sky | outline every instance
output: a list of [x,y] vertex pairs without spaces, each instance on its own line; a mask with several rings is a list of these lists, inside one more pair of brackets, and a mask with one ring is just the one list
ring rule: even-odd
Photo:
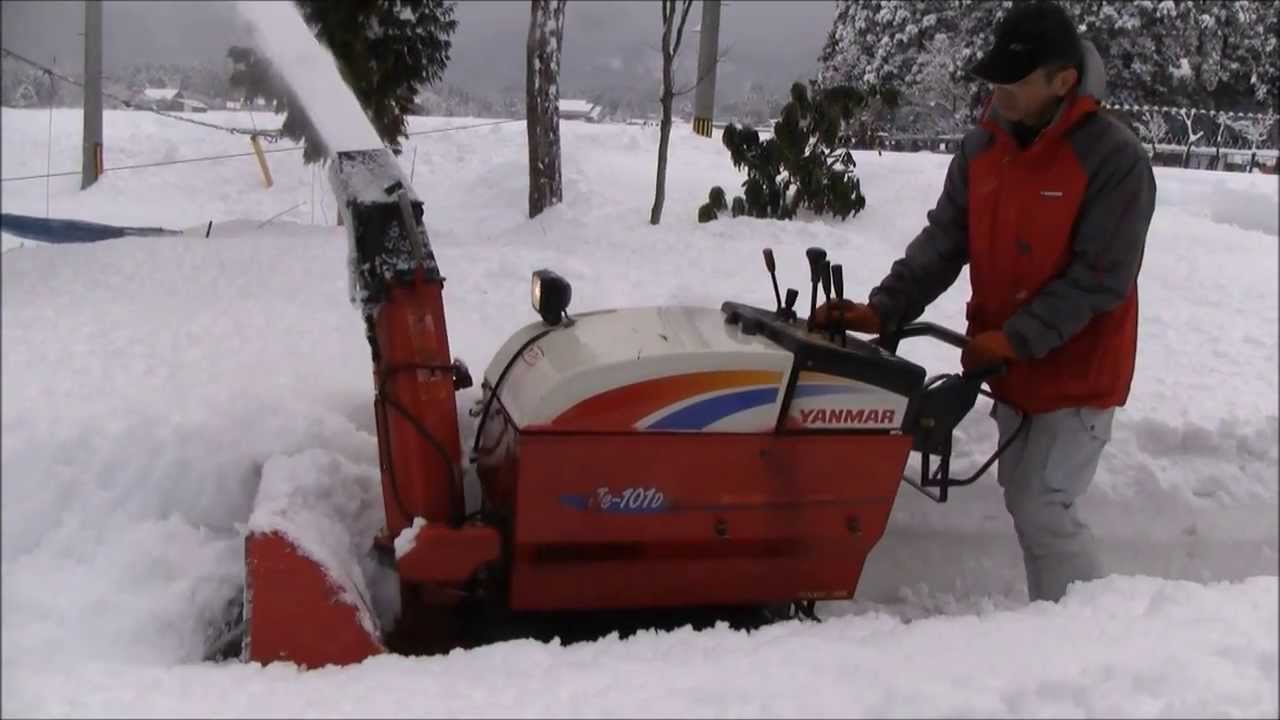
[[[742,93],[753,80],[769,88],[781,88],[812,75],[835,12],[833,0],[803,1],[736,0],[721,4],[720,51],[726,54],[717,77],[717,94],[726,99]],[[108,75],[136,62],[194,63],[223,59],[228,45],[247,41],[233,3],[225,1],[117,1],[104,3],[104,70]],[[567,10],[561,76],[561,97],[581,95],[616,84],[634,83],[655,72],[659,62],[660,10],[657,0],[570,0]],[[453,38],[453,52],[444,80],[473,93],[488,94],[523,86],[528,0],[462,0],[454,11],[459,24]],[[83,63],[83,3],[78,0],[4,0],[2,7],[2,45],[12,50],[78,75]],[[690,67],[696,62],[697,35],[688,32],[681,55]],[[689,31],[699,24],[702,2],[695,2],[688,19]]]

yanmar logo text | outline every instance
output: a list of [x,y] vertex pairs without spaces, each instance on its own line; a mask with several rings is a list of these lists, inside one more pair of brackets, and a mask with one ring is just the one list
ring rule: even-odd
[[816,409],[799,409],[799,421],[801,425],[876,425],[893,424],[896,413],[891,409],[877,409],[820,408]]

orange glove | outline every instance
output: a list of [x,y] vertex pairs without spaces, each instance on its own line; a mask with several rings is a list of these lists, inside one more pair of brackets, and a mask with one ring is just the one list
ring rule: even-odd
[[961,362],[964,371],[982,370],[999,364],[1016,360],[1017,356],[1006,335],[1001,331],[988,331],[977,334],[962,351]]
[[837,329],[872,334],[880,332],[880,322],[878,313],[869,305],[846,300],[835,300],[825,303],[816,309],[813,319],[815,327],[823,329]]

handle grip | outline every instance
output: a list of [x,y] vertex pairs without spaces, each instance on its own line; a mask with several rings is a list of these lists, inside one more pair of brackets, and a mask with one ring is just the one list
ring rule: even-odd
[[806,255],[809,265],[811,273],[811,282],[816,283],[819,281],[821,266],[827,255],[826,251],[822,248],[818,247],[811,247],[806,250]]

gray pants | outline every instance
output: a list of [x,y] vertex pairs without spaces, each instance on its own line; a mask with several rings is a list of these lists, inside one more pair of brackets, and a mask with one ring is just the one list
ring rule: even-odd
[[[1102,578],[1103,572],[1092,533],[1079,516],[1076,503],[1092,482],[1104,447],[1110,438],[1115,408],[1070,408],[1031,416],[1021,434],[998,460],[998,478],[1023,553],[1030,600],[1060,600],[1070,582]],[[997,402],[991,413],[997,422],[1001,444],[1016,430],[1022,416],[1016,409]]]

